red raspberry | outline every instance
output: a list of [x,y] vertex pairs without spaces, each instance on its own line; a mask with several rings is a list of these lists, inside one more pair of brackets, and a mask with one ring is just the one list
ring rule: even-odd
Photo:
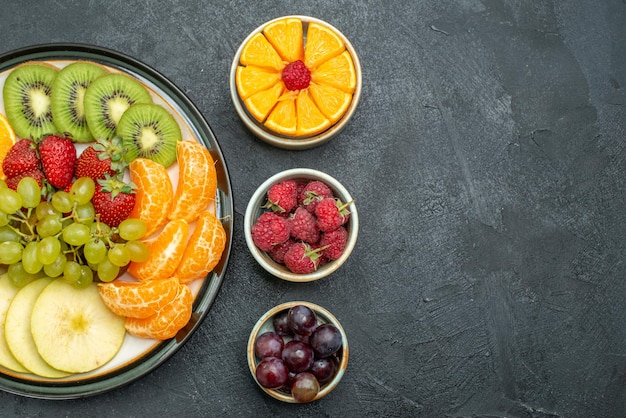
[[257,220],[251,229],[251,233],[253,241],[260,250],[268,252],[276,245],[284,242],[288,240],[290,235],[289,225],[288,220],[272,212],[264,212]]
[[340,199],[330,198],[326,198],[319,202],[314,214],[317,216],[317,227],[323,232],[331,231],[346,223],[348,221],[350,212],[346,209],[349,203],[343,204]]
[[286,180],[270,187],[267,193],[268,201],[264,207],[270,209],[275,212],[290,212],[297,207],[297,183],[293,180]]
[[329,187],[324,183],[320,181],[314,180],[306,184],[302,190],[299,195],[299,202],[311,213],[315,213],[315,210],[319,202],[320,201],[325,198],[333,198],[333,193]]
[[286,253],[289,249],[296,241],[291,238],[282,243],[274,245],[268,253],[271,258],[276,262],[280,264],[284,264],[284,258]]
[[343,253],[347,244],[348,232],[343,226],[341,226],[334,230],[323,233],[318,246],[323,248],[322,255],[331,260],[337,260]]
[[311,79],[311,74],[310,70],[306,67],[302,60],[298,60],[287,65],[283,70],[282,75],[282,79],[286,87],[290,90],[299,90],[307,88],[309,86]]
[[317,228],[315,216],[302,207],[298,207],[294,213],[289,219],[291,232],[291,236],[296,239],[311,244],[313,244],[319,241],[320,235],[319,229]]
[[306,274],[314,272],[317,268],[319,264],[321,248],[313,249],[309,244],[297,242],[289,248],[284,259],[285,264],[290,271],[297,274]]

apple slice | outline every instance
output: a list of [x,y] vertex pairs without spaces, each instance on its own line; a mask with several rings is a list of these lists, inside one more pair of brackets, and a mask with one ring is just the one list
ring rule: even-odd
[[22,288],[17,292],[12,301],[7,312],[5,323],[5,335],[8,346],[14,357],[27,369],[31,372],[44,377],[53,378],[60,378],[69,375],[50,366],[39,354],[31,333],[31,315],[36,301],[40,294],[53,280],[49,278],[42,278],[33,281]]
[[[20,289],[12,284],[8,277],[8,273],[0,274],[0,324],[4,325],[8,309],[14,297]],[[4,327],[3,325],[0,329],[0,365],[16,372],[23,373],[29,373],[15,358],[9,349],[5,336]]]
[[113,358],[122,346],[125,334],[125,318],[113,314],[101,300],[96,284],[80,289],[62,280],[55,280],[42,291],[33,308],[30,321],[32,336],[38,351],[42,358],[54,368],[72,373],[81,373],[93,370],[103,365]]

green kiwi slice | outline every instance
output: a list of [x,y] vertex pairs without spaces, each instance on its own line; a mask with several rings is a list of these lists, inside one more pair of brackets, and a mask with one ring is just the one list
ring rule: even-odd
[[128,108],[119,121],[117,133],[122,139],[123,146],[126,151],[125,158],[129,162],[136,158],[148,158],[168,168],[176,160],[177,154],[176,150],[177,142],[181,140],[181,133],[179,125],[171,114],[162,106],[154,104],[136,104]]
[[6,116],[17,135],[21,138],[29,138],[37,140],[47,134],[56,133],[57,129],[54,123],[51,108],[51,87],[58,73],[58,68],[48,64],[36,62],[28,62],[14,68],[6,79],[3,89],[3,97]]
[[90,84],[85,93],[84,101],[85,115],[89,129],[95,139],[111,139],[115,136],[118,124],[122,116],[128,108],[137,103],[151,103],[152,99],[147,89],[136,80],[120,72],[99,77]]
[[54,122],[59,132],[67,133],[67,136],[75,142],[89,142],[93,140],[93,136],[87,125],[85,114],[84,103],[85,92],[93,80],[108,73],[107,69],[100,65],[95,63],[82,61],[77,61],[63,68],[58,74],[52,86],[52,95],[51,108]]

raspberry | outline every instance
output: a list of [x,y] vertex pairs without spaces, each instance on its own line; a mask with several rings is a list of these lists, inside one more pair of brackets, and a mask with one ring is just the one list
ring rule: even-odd
[[321,248],[314,249],[313,250],[309,244],[297,242],[289,248],[284,259],[285,264],[290,271],[297,274],[306,274],[314,272],[317,268],[319,264]]
[[286,253],[289,249],[296,241],[291,238],[286,241],[282,243],[274,245],[268,253],[271,258],[276,262],[280,264],[284,264],[284,258]]
[[283,70],[282,75],[282,79],[286,87],[290,90],[299,90],[307,88],[309,86],[311,79],[311,74],[310,70],[306,67],[302,60],[298,60],[287,65]]
[[276,245],[287,241],[290,235],[289,225],[288,220],[272,212],[264,212],[257,220],[251,229],[251,233],[253,241],[260,250],[268,252]]
[[315,215],[317,216],[317,227],[323,232],[331,231],[346,223],[349,218],[349,211],[346,209],[349,203],[343,204],[340,199],[330,198],[326,198],[320,201],[315,211]]
[[329,187],[324,183],[320,181],[314,180],[306,184],[302,190],[299,195],[299,202],[311,213],[315,213],[315,209],[320,201],[325,198],[333,198],[333,193]]
[[299,240],[311,244],[317,243],[320,237],[319,229],[317,228],[315,216],[302,207],[298,207],[292,216],[289,220],[290,222],[291,236],[297,240]]
[[270,187],[267,193],[268,202],[264,207],[276,212],[290,212],[297,207],[297,183],[293,180],[286,180]]
[[343,226],[337,227],[337,229],[323,233],[319,242],[318,246],[323,248],[322,255],[326,257],[330,260],[337,260],[343,253],[347,244],[348,232]]

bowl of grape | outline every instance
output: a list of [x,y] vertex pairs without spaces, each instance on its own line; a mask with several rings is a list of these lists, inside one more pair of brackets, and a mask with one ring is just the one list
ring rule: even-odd
[[263,391],[278,400],[290,403],[300,403],[311,402],[322,398],[332,391],[342,378],[348,363],[348,344],[344,329],[336,318],[324,308],[313,303],[301,301],[292,301],[277,306],[271,309],[260,318],[251,332],[247,349],[248,364],[253,378]]

